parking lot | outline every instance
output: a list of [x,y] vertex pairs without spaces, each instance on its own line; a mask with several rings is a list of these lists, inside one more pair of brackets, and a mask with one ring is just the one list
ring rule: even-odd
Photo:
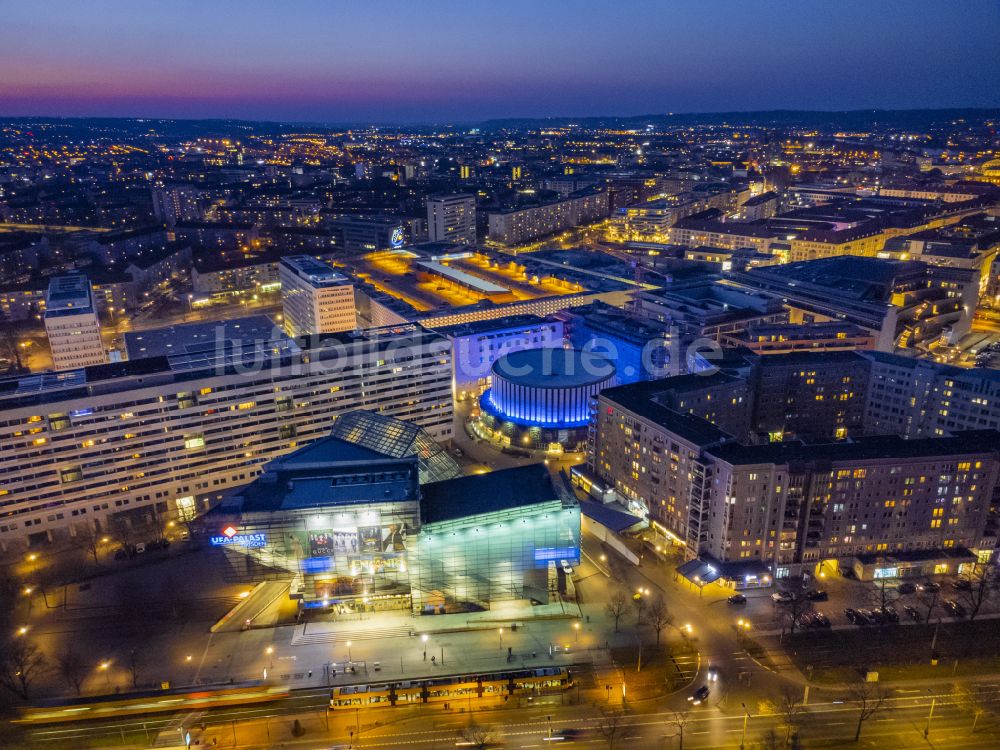
[[[741,619],[747,632],[762,634],[790,632],[790,617],[797,616],[800,621],[795,629],[836,629],[879,626],[883,603],[891,610],[886,618],[888,624],[895,624],[893,611],[900,625],[963,619],[968,619],[975,594],[955,589],[956,577],[937,576],[930,579],[906,580],[888,579],[878,582],[863,582],[834,573],[828,573],[823,577],[811,578],[804,582],[797,580],[778,581],[774,587],[741,591],[747,600],[745,604],[730,604],[724,596],[710,603],[732,619],[737,628]],[[996,615],[1000,610],[1000,596],[990,592],[976,615],[977,619]],[[773,595],[782,593],[797,597],[796,603],[778,603]],[[816,618],[814,613],[821,613],[829,622],[828,626],[807,622]],[[823,592],[827,597],[822,600],[811,600],[806,596],[811,592]],[[852,621],[846,613],[848,609],[863,612]],[[906,583],[914,585],[912,592]]]

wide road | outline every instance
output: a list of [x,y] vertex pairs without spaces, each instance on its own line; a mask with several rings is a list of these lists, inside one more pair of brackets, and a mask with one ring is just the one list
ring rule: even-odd
[[[340,740],[367,748],[454,746],[472,717],[477,724],[490,730],[494,741],[506,748],[547,747],[567,729],[577,730],[576,736],[567,736],[561,743],[573,746],[607,747],[612,733],[618,746],[638,748],[678,748],[682,730],[686,747],[738,748],[746,719],[746,745],[750,746],[771,728],[782,738],[786,730],[782,717],[766,711],[759,702],[733,700],[723,684],[714,684],[707,705],[694,706],[687,700],[690,690],[681,691],[662,700],[638,702],[623,707],[616,695],[610,704],[564,705],[560,695],[539,696],[536,705],[510,709],[467,712],[457,705],[447,712],[439,704],[413,709],[381,709],[358,713],[348,709],[326,715],[327,690],[305,690],[280,703],[213,712],[191,718],[187,726],[203,722],[208,726],[202,738],[225,737],[229,747],[270,747],[272,736],[284,735],[280,727],[295,718],[312,721],[317,730],[293,745],[307,748],[328,747]],[[1000,725],[986,712],[972,734],[973,714],[963,694],[949,687],[898,689],[885,700],[883,708],[862,725],[862,738],[874,747],[1000,747]],[[840,689],[815,691],[796,722],[800,736],[809,747],[854,740],[859,710]],[[104,737],[109,739],[146,733],[151,737],[165,727],[178,725],[175,718],[161,717],[105,723],[97,726],[52,727],[33,731],[32,738],[38,745]],[[1000,709],[1000,681],[977,684],[977,703],[987,709]],[[930,720],[928,740],[923,734]]]

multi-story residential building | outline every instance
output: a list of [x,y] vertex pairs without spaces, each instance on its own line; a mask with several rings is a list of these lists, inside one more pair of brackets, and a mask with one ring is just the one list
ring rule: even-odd
[[476,244],[476,197],[471,194],[428,195],[427,202],[427,224],[429,240],[469,245]]
[[488,217],[490,240],[507,245],[517,245],[565,229],[608,216],[608,194],[604,192],[591,192],[585,194],[537,206],[492,213]]
[[[757,562],[774,576],[813,572],[825,562],[854,565],[860,556],[883,553],[897,557],[916,556],[928,562],[965,549],[968,559],[988,559],[997,544],[997,530],[991,509],[1000,471],[1000,431],[963,432],[947,438],[862,437],[849,442],[806,444],[799,442],[750,444],[733,436],[744,428],[731,409],[742,409],[738,385],[726,378],[694,390],[700,400],[692,413],[682,413],[680,405],[693,398],[685,383],[696,375],[610,388],[599,395],[589,447],[589,469],[597,480],[607,484],[631,511],[645,515],[685,547],[690,558],[699,556],[723,563]],[[705,415],[732,429],[730,434],[696,413],[715,400],[715,408],[723,411]],[[768,390],[768,399],[778,400],[781,395]],[[670,381],[682,381],[672,394]]]
[[225,489],[253,480],[266,462],[329,433],[331,416],[361,407],[414,422],[436,440],[445,442],[452,436],[451,345],[444,337],[413,326],[355,334],[326,335],[318,342],[303,339],[304,351],[285,338],[268,345],[168,357],[157,357],[0,381],[0,550],[21,544],[42,544],[85,524],[108,528],[109,517],[117,512],[155,508],[187,520],[207,509]]
[[193,185],[177,185],[175,186],[158,186],[151,188],[152,205],[154,215],[158,220],[171,226],[178,221],[195,221],[201,218],[201,209],[199,203],[200,192]]
[[294,337],[353,330],[357,325],[353,286],[348,278],[328,265],[310,256],[297,255],[283,258],[279,265],[284,326],[288,335]]
[[102,341],[100,325],[92,288],[86,277],[80,274],[52,278],[47,294],[44,321],[50,349],[55,369],[61,370],[107,363],[107,355]]

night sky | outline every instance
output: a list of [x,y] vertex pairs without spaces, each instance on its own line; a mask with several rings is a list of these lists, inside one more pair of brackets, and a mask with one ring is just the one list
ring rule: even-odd
[[736,0],[605,0],[601,2],[553,0],[430,0],[194,1],[0,0],[0,115],[208,117],[345,122],[469,122],[493,117],[565,115],[570,116],[775,109],[832,109],[1000,106],[1000,4],[994,0]]

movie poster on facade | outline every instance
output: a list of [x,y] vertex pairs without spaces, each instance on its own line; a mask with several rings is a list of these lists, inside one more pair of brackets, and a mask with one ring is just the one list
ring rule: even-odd
[[366,553],[382,552],[382,528],[377,526],[371,527],[361,527],[358,531],[361,552]]
[[311,557],[334,556],[334,542],[332,534],[327,531],[316,531],[308,533],[308,542]]

